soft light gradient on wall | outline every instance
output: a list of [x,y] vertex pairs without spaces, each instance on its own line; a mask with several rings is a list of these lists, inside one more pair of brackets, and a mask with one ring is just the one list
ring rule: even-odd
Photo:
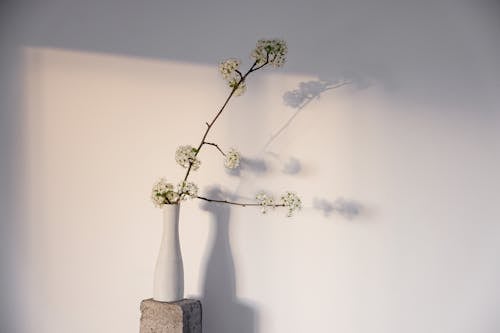
[[[201,169],[192,175],[204,192],[218,192],[202,185],[216,184],[229,194],[249,199],[260,189],[294,189],[302,195],[306,207],[291,220],[278,211],[263,216],[254,208],[230,208],[193,201],[182,206],[181,239],[185,263],[186,295],[203,299],[206,333],[337,332],[386,332],[492,333],[500,331],[498,317],[500,268],[497,262],[500,236],[499,214],[500,120],[500,49],[494,3],[471,3],[442,0],[431,3],[386,0],[297,3],[221,3],[139,3],[112,0],[80,2],[49,0],[43,5],[5,5],[5,20],[0,20],[3,44],[8,46],[0,64],[3,76],[1,105],[2,196],[0,332],[138,332],[139,300],[151,296],[153,270],[160,238],[160,214],[147,199],[156,177],[180,178],[183,170],[174,164],[173,154],[179,144],[197,144],[204,127],[228,93],[217,73],[217,60],[235,55],[245,59],[257,38],[278,36],[290,41],[289,63],[283,71],[267,71],[250,79],[248,93],[234,100],[214,129],[212,140],[241,150],[249,160],[239,176],[225,173],[216,151],[203,151]],[[269,140],[298,111],[283,104],[283,93],[299,88],[301,83],[348,76],[354,84],[325,92],[309,102],[268,146]],[[226,27],[238,25],[238,34]],[[247,15],[230,15],[230,9]]]

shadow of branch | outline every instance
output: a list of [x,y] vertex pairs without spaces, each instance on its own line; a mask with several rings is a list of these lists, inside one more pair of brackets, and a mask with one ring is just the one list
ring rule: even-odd
[[343,81],[333,80],[324,80],[320,79],[304,82],[300,82],[298,88],[284,93],[283,98],[284,104],[297,110],[294,113],[279,129],[274,132],[264,146],[263,150],[265,151],[277,137],[279,137],[286,128],[288,128],[293,121],[305,107],[315,99],[319,99],[322,94],[327,91],[340,88],[341,87],[352,83],[352,81],[342,80]]

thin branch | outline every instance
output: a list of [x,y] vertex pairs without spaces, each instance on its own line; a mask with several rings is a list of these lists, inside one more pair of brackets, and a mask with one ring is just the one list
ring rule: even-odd
[[262,205],[259,203],[244,203],[236,202],[225,200],[220,200],[207,198],[205,197],[198,196],[195,198],[202,200],[210,202],[224,203],[227,204],[235,205],[244,207],[249,206],[258,206],[277,207],[282,207],[286,206],[284,204],[266,205]]
[[249,71],[250,72],[256,71],[267,65],[269,62],[269,52],[265,51],[267,52],[266,55],[266,61],[261,65]]
[[[216,121],[224,110],[231,98],[240,85],[246,78],[248,75],[259,68],[255,69],[257,64],[257,59],[247,72],[243,76],[233,88],[223,104],[211,122],[207,124],[207,128],[198,146],[196,151],[195,156],[197,156],[201,149],[210,130]],[[184,181],[186,181],[189,175],[192,168],[192,164],[191,162],[185,174]],[[260,68],[264,66],[260,66]]]
[[204,142],[204,144],[210,145],[215,147],[220,151],[223,156],[227,156],[226,155],[218,145],[214,143],[208,142]]
[[234,71],[240,76],[240,80],[244,79],[243,78],[243,76],[241,72],[237,69]]

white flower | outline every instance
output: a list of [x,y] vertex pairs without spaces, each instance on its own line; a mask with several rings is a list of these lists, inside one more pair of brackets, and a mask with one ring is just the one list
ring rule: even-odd
[[161,208],[163,205],[168,204],[176,203],[178,200],[178,195],[174,192],[174,188],[172,184],[167,182],[165,178],[161,178],[154,184],[152,190],[151,199],[155,206]]
[[197,195],[198,189],[197,185],[191,182],[184,181],[180,183],[179,183],[177,187],[178,188],[178,192],[181,200],[185,200],[189,198],[195,198]]
[[288,50],[287,45],[285,41],[280,39],[276,39],[266,40],[262,39],[257,42],[256,48],[251,52],[251,58],[257,61],[258,66],[265,64],[267,61],[275,67],[279,67],[283,66],[286,60],[286,55]]
[[191,163],[191,169],[194,171],[198,169],[201,163],[201,162],[198,158],[197,160],[196,154],[197,150],[193,147],[189,145],[179,146],[178,148],[175,155],[176,160],[178,164],[185,168],[188,168]]
[[239,59],[231,58],[221,62],[219,65],[219,70],[221,74],[225,80],[229,80],[235,76],[235,74],[238,75],[236,72],[241,62]]
[[263,192],[260,192],[260,193],[256,195],[256,199],[261,206],[261,211],[264,215],[265,214],[267,213],[267,209],[270,207],[274,208],[275,206],[275,202],[274,198],[270,196]]
[[159,193],[152,192],[151,199],[155,207],[161,208],[165,203],[165,197],[157,194]]
[[244,81],[240,82],[240,78],[232,78],[228,83],[230,88],[234,89],[237,85],[237,87],[234,93],[234,96],[240,96],[244,93],[246,92],[246,84]]
[[237,71],[239,66],[241,62],[239,59],[232,58],[222,61],[219,65],[219,70],[224,79],[227,81],[230,88],[235,89],[234,96],[239,96],[243,94],[246,90],[246,85],[244,81],[241,81],[242,79],[241,75]]
[[161,193],[173,190],[173,186],[170,182],[169,184],[165,178],[161,178],[154,184],[153,189],[153,190],[159,193]]
[[166,198],[169,202],[173,203],[177,203],[179,200],[179,194],[177,192],[173,191],[170,191],[166,193]]
[[230,169],[234,169],[238,167],[240,163],[240,156],[239,152],[234,149],[230,149],[227,153],[225,157],[225,161],[224,163],[225,167],[229,168]]
[[286,216],[291,217],[295,211],[300,210],[302,207],[302,203],[300,198],[294,192],[288,191],[281,196],[280,200],[280,204],[281,204],[288,208],[288,212]]

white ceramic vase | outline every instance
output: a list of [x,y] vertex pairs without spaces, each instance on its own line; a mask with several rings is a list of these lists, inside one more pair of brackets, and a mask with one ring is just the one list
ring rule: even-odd
[[154,277],[154,286],[153,299],[157,301],[170,302],[183,299],[184,293],[184,282],[183,265],[180,247],[179,236],[179,204],[170,204],[163,207],[163,233],[161,241],[160,249],[156,265]]

